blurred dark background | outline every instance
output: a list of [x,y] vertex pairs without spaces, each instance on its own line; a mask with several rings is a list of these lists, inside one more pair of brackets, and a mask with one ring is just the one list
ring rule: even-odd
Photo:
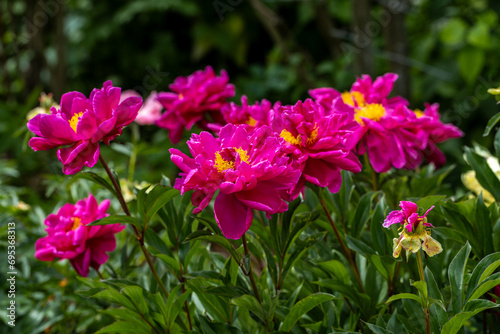
[[[32,189],[44,190],[39,177],[42,173],[62,174],[54,152],[34,152],[28,147],[25,133],[26,113],[37,106],[40,92],[53,93],[56,103],[64,92],[77,90],[87,94],[108,79],[124,89],[135,89],[145,97],[153,90],[167,91],[170,83],[178,76],[185,76],[210,64],[218,72],[225,68],[236,87],[236,102],[243,93],[248,96],[250,102],[264,98],[289,104],[308,97],[307,89],[325,86],[348,90],[356,77],[362,74],[377,76],[390,71],[400,74],[393,92],[409,99],[411,108],[423,108],[425,102],[439,102],[443,120],[459,126],[466,134],[464,138],[445,143],[442,147],[451,162],[462,162],[462,146],[475,141],[487,147],[491,147],[491,138],[481,136],[487,121],[497,110],[494,99],[486,93],[487,88],[500,86],[499,59],[500,47],[498,17],[500,2],[484,0],[397,1],[341,0],[330,1],[226,0],[205,1],[185,0],[113,0],[107,1],[85,0],[0,0],[0,133],[3,139],[0,143],[0,159],[20,173],[19,185],[28,183]],[[140,128],[142,142],[169,145],[163,130],[150,126]],[[148,165],[153,171],[149,182],[155,182],[169,154],[165,151],[148,154]]]

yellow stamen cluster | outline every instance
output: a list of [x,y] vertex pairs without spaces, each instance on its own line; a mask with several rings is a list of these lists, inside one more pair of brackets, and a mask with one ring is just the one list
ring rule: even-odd
[[342,93],[341,96],[344,103],[350,105],[354,107],[362,107],[366,105],[363,94],[357,91],[349,92],[345,91],[347,92]]
[[[288,130],[284,129],[283,129],[280,134],[280,138],[281,137],[287,142],[291,144],[296,146],[300,146],[302,142],[302,135],[293,136]],[[307,136],[306,145],[311,145],[315,143],[317,141],[318,131],[317,127],[315,127],[311,133]]]
[[419,109],[415,109],[414,112],[417,117],[418,118],[419,118],[425,115],[423,111]]
[[82,225],[81,220],[79,217],[73,217],[73,225],[71,229],[71,230],[75,230],[81,226]]
[[81,113],[75,113],[69,122],[70,126],[75,132],[76,134],[77,130],[77,126],[81,116],[83,115],[83,112],[79,112]]
[[[214,166],[217,170],[219,172],[224,172],[230,169],[234,169],[235,167],[235,161],[228,161],[223,159],[219,151],[218,150],[215,154],[215,161]],[[234,148],[234,150],[238,155],[240,159],[240,161],[247,163],[249,159],[248,152],[244,150],[240,147],[241,148]]]
[[300,135],[294,136],[287,130],[285,129],[283,129],[280,134],[280,138],[281,137],[287,142],[293,145],[300,145],[302,141]]
[[364,125],[362,118],[367,118],[375,121],[379,121],[385,114],[386,111],[384,107],[380,104],[367,104],[366,106],[362,108],[356,109],[354,118],[360,125]]
[[257,122],[257,120],[256,120],[252,117],[250,116],[246,122],[246,124],[248,124],[250,126],[255,127],[255,126]]

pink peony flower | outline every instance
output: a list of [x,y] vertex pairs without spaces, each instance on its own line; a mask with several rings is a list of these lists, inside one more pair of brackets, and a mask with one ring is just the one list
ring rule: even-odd
[[[226,99],[234,96],[234,86],[228,83],[229,79],[225,70],[221,71],[221,76],[217,77],[211,67],[207,66],[205,71],[198,71],[187,77],[179,77],[175,79],[174,83],[169,86],[172,92],[159,92],[157,99],[165,108],[165,112],[156,123],[158,126],[169,130],[169,136],[172,142],[176,143],[180,141],[184,128],[189,130],[194,124],[198,124],[202,128],[206,129],[207,123],[216,123],[225,124],[220,111],[221,107],[228,103]],[[211,120],[207,120],[206,116],[210,116]]]
[[93,89],[88,100],[81,92],[70,92],[63,95],[61,99],[60,109],[51,108],[51,114],[38,114],[27,123],[28,129],[38,136],[30,139],[29,144],[33,150],[46,150],[58,147],[65,146],[58,150],[58,158],[63,164],[63,172],[68,175],[80,171],[84,166],[93,167],[99,158],[99,142],[103,141],[108,146],[110,141],[121,134],[123,127],[131,123],[135,118],[142,103],[142,99],[135,97],[129,97],[119,104],[121,88],[113,87],[111,81],[106,81],[101,89]]
[[181,177],[175,180],[175,188],[181,190],[181,195],[187,191],[194,190],[191,201],[197,207],[192,211],[196,214],[202,211],[210,202],[216,191],[220,190],[215,200],[214,206],[215,218],[224,236],[230,239],[239,239],[249,228],[253,218],[253,209],[264,211],[269,215],[287,210],[288,206],[285,200],[289,199],[289,190],[297,183],[301,172],[291,165],[282,152],[279,140],[268,126],[260,127],[249,135],[244,126],[237,126],[229,124],[221,129],[218,140],[209,133],[204,131],[199,134],[193,134],[187,144],[194,159],[176,149],[170,149],[172,161],[182,170]]
[[89,197],[79,201],[75,205],[68,203],[63,206],[56,214],[49,215],[45,220],[46,230],[48,235],[37,240],[35,247],[35,256],[38,260],[45,261],[51,261],[56,258],[63,259],[69,259],[71,264],[80,276],[88,276],[90,266],[98,271],[100,266],[106,262],[108,258],[107,252],[113,251],[116,247],[116,243],[114,234],[122,231],[126,226],[117,224],[94,226],[87,226],[89,223],[107,216],[106,212],[111,202],[107,199],[99,204],[91,193]]
[[443,124],[440,119],[439,108],[439,104],[436,103],[432,104],[426,103],[424,111],[416,110],[414,111],[419,121],[419,124],[424,131],[428,134],[428,141],[423,153],[424,156],[428,162],[432,163],[437,167],[444,165],[446,161],[444,154],[437,148],[436,144],[443,142],[451,138],[458,138],[464,135],[461,130],[451,124]]
[[[161,116],[162,105],[157,100],[157,91],[152,91],[138,112],[135,122],[141,125],[150,125],[154,124]],[[132,90],[125,90],[121,95],[120,103],[129,97],[141,97],[136,91]]]
[[328,187],[330,191],[334,193],[339,191],[342,180],[341,173],[342,169],[357,173],[361,171],[361,165],[358,159],[351,150],[351,143],[348,139],[351,135],[357,124],[351,120],[347,114],[334,114],[325,116],[323,107],[308,98],[303,104],[300,100],[293,106],[278,107],[274,109],[273,130],[278,133],[284,141],[284,152],[290,155],[293,160],[297,161],[302,172],[301,178],[293,189],[292,196],[296,197],[303,189],[306,181],[321,187]]
[[394,245],[393,256],[397,258],[399,255],[402,249],[405,249],[408,257],[409,252],[415,253],[421,248],[431,257],[441,252],[442,248],[441,244],[430,236],[430,231],[425,227],[433,227],[432,224],[428,223],[426,216],[434,207],[433,206],[425,212],[423,216],[419,216],[417,212],[418,207],[415,203],[407,201],[401,201],[400,206],[402,210],[393,211],[388,215],[383,224],[383,227],[388,228],[394,224],[402,224],[402,230],[399,238],[394,238],[393,241]]
[[392,167],[398,168],[413,169],[420,164],[422,157],[422,152],[427,145],[428,134],[414,122],[417,118],[413,112],[407,108],[408,102],[401,97],[387,98],[398,75],[389,73],[372,81],[369,76],[364,75],[353,84],[351,91],[340,94],[333,102],[333,113],[348,113],[359,125],[351,140],[356,142],[354,151],[360,155],[367,154],[372,166],[377,173],[386,172]]
[[[237,125],[244,125],[248,132],[252,132],[254,129],[264,125],[268,125],[271,123],[269,119],[272,105],[268,100],[264,99],[260,102],[256,102],[252,105],[249,105],[247,97],[244,94],[241,98],[241,106],[238,105],[232,102],[222,106],[221,111],[223,117],[226,123],[229,123]],[[223,127],[220,124],[219,129]]]

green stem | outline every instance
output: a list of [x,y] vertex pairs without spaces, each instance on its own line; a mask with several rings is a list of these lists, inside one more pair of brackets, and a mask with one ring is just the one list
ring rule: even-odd
[[[247,273],[244,269],[243,271],[249,278],[251,283],[254,294],[256,298],[261,306],[262,308],[262,303],[258,289],[253,273],[251,262],[250,258],[249,260],[249,269]],[[245,257],[249,255],[249,251],[245,233],[244,235],[243,233],[242,240],[244,248],[244,253]],[[265,325],[268,331],[272,331],[271,330],[268,323],[266,318],[265,321]]]
[[372,182],[373,190],[376,191],[378,190],[377,174],[376,173],[369,161],[367,152],[364,156],[365,165],[370,169],[372,178]]
[[[155,279],[157,282],[165,297],[167,299],[169,294],[164,285],[152,261],[148,251],[144,244],[144,235],[141,234],[135,225],[131,225],[134,231],[135,236],[139,243],[140,247],[151,270]],[[117,181],[113,175],[107,164],[101,154],[99,159],[112,183],[119,201],[123,210],[127,216],[131,216],[131,215],[120,188]]]
[[[425,277],[424,273],[422,257],[421,254],[422,250],[417,251],[417,263],[420,280],[424,282],[425,284]],[[424,311],[425,318],[426,334],[431,334],[430,317],[428,303],[428,301],[426,297]]]
[[358,268],[354,259],[354,255],[345,245],[337,228],[335,224],[321,195],[322,194],[318,194],[319,201],[332,227],[342,249],[344,254],[348,261],[354,274],[354,276],[359,286],[362,293],[364,293],[364,289],[363,284],[361,280]]

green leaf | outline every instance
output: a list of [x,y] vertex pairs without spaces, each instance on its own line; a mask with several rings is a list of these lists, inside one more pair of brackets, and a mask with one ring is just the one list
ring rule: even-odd
[[346,268],[346,266],[341,261],[337,260],[331,260],[327,261],[318,263],[319,267],[335,277],[346,285],[348,285],[351,280],[351,276]]
[[427,210],[434,205],[439,202],[443,200],[446,196],[444,195],[433,195],[422,198],[416,202],[416,203],[419,208],[424,208],[424,210]]
[[484,203],[482,192],[478,197],[476,201],[475,212],[475,223],[477,227],[477,231],[478,239],[482,242],[483,248],[479,255],[483,257],[494,252],[493,243],[493,230],[492,223],[490,217],[490,213],[488,209]]
[[238,306],[244,308],[253,313],[261,320],[264,322],[266,321],[266,317],[261,305],[255,297],[251,295],[245,295],[238,297],[230,300],[230,304]]
[[116,191],[110,183],[95,173],[91,172],[80,172],[71,178],[71,180],[76,180],[81,178],[89,180],[101,185],[102,186],[110,191],[113,195],[113,196],[117,197]]
[[364,315],[365,316],[369,315],[371,311],[371,301],[370,297],[366,294],[358,292],[353,286],[344,284],[336,279],[324,279],[324,280],[312,282],[313,283],[322,286],[331,290],[342,294],[348,299],[356,304]]
[[96,332],[96,334],[111,333],[130,334],[145,333],[153,333],[152,328],[143,325],[138,322],[118,321],[114,323],[103,328]]
[[119,291],[118,291],[113,288],[108,288],[107,290],[101,291],[91,297],[96,298],[107,302],[116,304],[124,307],[134,311],[137,309],[135,307],[127,297],[119,293]]
[[129,298],[135,307],[136,311],[141,314],[143,315],[148,314],[148,306],[145,299],[144,294],[144,289],[138,286],[127,286],[121,290],[121,293]]
[[375,252],[372,248],[362,241],[354,238],[348,235],[346,235],[346,240],[349,248],[361,254],[367,258],[369,258],[371,254],[375,254]]
[[[177,290],[176,293],[172,293],[169,295],[169,299],[167,300],[168,316],[168,325],[171,329],[179,313],[183,308],[184,303],[190,295],[192,291],[193,290],[187,290],[179,296],[177,296]],[[179,284],[178,286],[180,287],[183,285]]]
[[241,332],[238,328],[231,326],[226,323],[216,322],[212,322],[206,319],[206,318],[202,316],[200,317],[199,317],[201,328],[202,333],[205,334],[217,334],[221,333],[228,334],[237,334]]
[[131,224],[139,228],[141,228],[141,224],[139,220],[133,217],[125,215],[112,215],[95,221],[87,225],[88,226],[104,225],[115,224]]
[[229,306],[226,299],[221,298],[221,297],[204,293],[205,289],[210,286],[206,279],[202,278],[198,278],[194,279],[190,279],[185,283],[189,288],[193,290],[202,305],[205,309],[200,312],[206,312],[214,319],[221,322],[227,322],[229,319]]
[[203,230],[199,230],[192,233],[186,238],[184,242],[188,242],[192,240],[204,240],[216,243],[223,247],[230,253],[238,264],[241,263],[241,258],[240,254],[236,251],[230,242],[225,237],[218,235],[214,235],[207,231]]
[[304,240],[300,240],[300,239],[295,242],[295,249],[289,257],[285,260],[285,264],[282,271],[282,281],[284,281],[286,276],[291,268],[293,267],[294,263],[304,255],[315,243],[324,238],[326,232],[320,232],[310,236]]
[[467,24],[463,20],[459,18],[450,18],[446,23],[440,33],[440,38],[443,43],[450,45],[456,45],[464,41],[465,33],[467,28]]
[[459,71],[462,77],[470,84],[474,82],[480,74],[484,64],[485,58],[484,51],[476,48],[465,48],[459,51],[457,59],[458,63]]
[[337,298],[331,294],[323,293],[314,293],[301,300],[292,307],[290,311],[286,316],[280,328],[281,331],[290,331],[298,320],[305,314],[314,308],[322,303]]
[[500,131],[497,131],[495,135],[493,144],[494,144],[495,153],[497,158],[500,158]]
[[485,22],[478,21],[469,31],[467,35],[467,42],[471,45],[478,48],[487,49],[491,48],[492,44],[490,38],[490,28]]
[[366,323],[365,321],[365,323],[370,329],[372,331],[376,334],[394,334],[393,332],[376,325],[370,323]]
[[423,306],[424,305],[421,298],[418,296],[414,294],[410,293],[401,293],[391,296],[386,302],[386,303],[390,303],[396,300],[405,299],[412,299],[416,301],[421,305]]
[[386,216],[386,212],[387,206],[385,200],[385,196],[381,195],[380,199],[375,207],[370,228],[372,242],[375,249],[379,254],[383,255],[387,255],[386,248],[386,238],[382,224]]
[[495,303],[488,300],[478,299],[480,300],[472,300],[465,305],[464,311],[457,314],[450,319],[443,327],[441,334],[456,334],[469,318],[470,318],[478,313],[491,308],[499,307],[500,305]]
[[478,287],[475,290],[472,294],[468,301],[471,300],[477,299],[484,295],[487,292],[495,287],[500,284],[500,272],[489,277]]
[[483,157],[472,151],[470,148],[466,147],[465,150],[467,161],[476,172],[476,176],[479,183],[495,197],[496,201],[500,201],[500,181],[496,175],[490,168]]
[[179,190],[173,188],[160,185],[157,185],[147,194],[145,206],[146,218],[146,223],[150,221],[156,214],[161,208],[174,198],[180,194]]
[[485,128],[485,130],[483,134],[483,136],[488,136],[491,131],[496,125],[500,120],[500,112],[499,112],[489,119],[489,120]]
[[488,255],[479,262],[474,269],[469,281],[467,297],[466,300],[469,300],[473,292],[478,286],[481,282],[493,273],[500,265],[500,252],[499,252]]
[[464,273],[465,268],[471,249],[469,243],[466,244],[457,254],[451,262],[448,270],[448,274],[450,283],[452,303],[452,314],[458,314],[462,308],[463,285]]
[[370,217],[370,212],[371,206],[373,199],[377,194],[373,192],[368,192],[361,197],[356,207],[355,213],[350,222],[351,229],[351,233],[350,233],[353,238],[359,238],[360,235],[363,228],[369,219]]
[[419,291],[422,302],[422,305],[425,305],[425,301],[427,300],[428,294],[427,285],[425,281],[417,281],[412,284],[412,286],[414,286]]

